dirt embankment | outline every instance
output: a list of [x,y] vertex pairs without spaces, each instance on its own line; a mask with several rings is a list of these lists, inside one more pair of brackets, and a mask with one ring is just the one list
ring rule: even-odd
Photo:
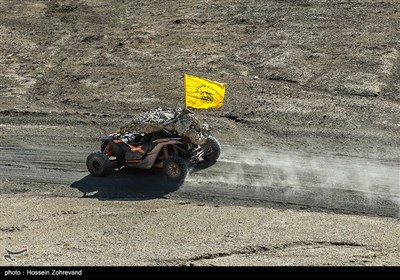
[[3,12],[1,23],[1,74],[2,116],[12,109],[19,111],[56,111],[60,114],[75,114],[80,120],[87,114],[104,126],[103,115],[115,114],[119,121],[128,121],[128,114],[160,106],[173,107],[183,103],[182,73],[190,73],[227,83],[227,95],[223,109],[212,111],[199,111],[202,116],[218,118],[212,123],[221,136],[235,133],[236,142],[247,142],[246,135],[263,145],[271,147],[333,152],[378,157],[390,154],[398,157],[399,133],[399,70],[398,66],[399,32],[399,5],[397,1],[343,1],[339,3],[330,3],[323,1],[207,1],[161,4],[157,1],[111,1],[104,3],[97,1],[4,1],[0,7]]

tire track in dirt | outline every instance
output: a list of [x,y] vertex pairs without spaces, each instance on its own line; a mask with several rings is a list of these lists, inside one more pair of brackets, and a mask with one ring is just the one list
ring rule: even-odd
[[2,156],[0,159],[0,164],[2,167],[0,170],[0,178],[10,180],[44,182],[61,183],[68,183],[71,179],[76,178],[85,171],[82,159],[85,159],[82,155],[83,151],[77,150],[66,150],[54,149],[54,150],[35,148],[29,148],[17,146],[7,146],[3,147],[0,147],[0,152]]
[[[165,183],[157,170],[131,170],[112,174],[106,178],[95,178],[89,175],[85,165],[86,156],[91,152],[81,148],[67,149],[46,147],[46,149],[40,147],[2,146],[0,150],[1,155],[0,162],[0,179],[4,181],[31,182],[71,186],[80,189],[86,196],[86,192],[97,192],[98,199],[132,198],[137,199],[164,196],[174,199],[188,198],[211,202],[217,198],[229,199],[240,199],[245,201],[274,202],[348,211],[359,213],[369,213],[387,216],[399,217],[399,169],[395,161],[388,161],[330,155],[326,156],[284,152],[275,152],[239,147],[242,156],[237,155],[237,147],[224,146],[220,160],[212,166],[192,172],[181,186],[171,186]],[[67,195],[75,195],[67,187],[63,192]],[[30,185],[25,184],[23,188],[31,189]],[[8,192],[3,188],[0,192]]]
[[371,159],[334,155],[318,155],[287,152],[276,152],[259,149],[247,149],[225,146],[223,155],[216,165],[207,170],[202,170],[189,177],[179,191],[181,195],[188,194],[225,197],[229,197],[250,200],[267,201],[349,211],[360,213],[370,213],[387,216],[399,217],[400,195],[400,174],[398,162],[394,160]]

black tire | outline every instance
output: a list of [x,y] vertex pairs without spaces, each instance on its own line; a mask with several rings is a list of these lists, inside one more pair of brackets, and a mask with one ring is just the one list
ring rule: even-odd
[[219,142],[215,137],[211,136],[209,136],[205,145],[205,155],[204,153],[203,158],[206,162],[213,163],[211,162],[216,162],[219,157],[221,153],[221,146]]
[[90,154],[87,158],[86,164],[89,171],[93,176],[99,177],[107,175],[112,169],[112,163],[109,159],[104,153],[99,151],[100,152],[94,152]]
[[174,181],[177,182],[182,182],[186,177],[188,173],[188,165],[186,161],[182,158],[178,156],[172,156],[174,155],[170,156],[164,161],[163,166],[163,171],[168,180]]

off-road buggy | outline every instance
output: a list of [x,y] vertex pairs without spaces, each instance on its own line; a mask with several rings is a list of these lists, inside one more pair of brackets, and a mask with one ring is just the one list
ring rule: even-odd
[[155,108],[157,109],[140,114],[130,123],[118,132],[109,135],[101,140],[101,150],[90,154],[87,158],[87,167],[90,173],[94,176],[105,176],[113,170],[119,170],[125,167],[150,169],[154,167],[158,168],[162,168],[167,179],[174,181],[183,181],[186,177],[191,166],[194,166],[200,162],[204,162],[207,164],[212,164],[219,158],[221,151],[221,147],[219,142],[215,137],[211,136],[207,124],[201,124],[199,120],[194,117],[194,113],[186,109],[167,109]]

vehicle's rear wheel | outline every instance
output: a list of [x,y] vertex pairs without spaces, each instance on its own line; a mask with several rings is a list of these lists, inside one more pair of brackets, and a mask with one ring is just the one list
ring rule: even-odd
[[112,163],[109,159],[104,153],[99,151],[100,152],[94,152],[90,154],[87,158],[86,164],[89,171],[93,176],[99,177],[107,175],[112,169],[113,164]]
[[164,161],[163,166],[163,171],[167,178],[172,181],[179,182],[183,181],[186,177],[188,173],[188,165],[186,161],[182,158],[177,156],[170,156]]
[[219,157],[221,153],[221,146],[219,142],[215,137],[211,136],[209,136],[205,145],[205,154],[203,155],[203,159],[207,162],[211,163],[216,161]]

